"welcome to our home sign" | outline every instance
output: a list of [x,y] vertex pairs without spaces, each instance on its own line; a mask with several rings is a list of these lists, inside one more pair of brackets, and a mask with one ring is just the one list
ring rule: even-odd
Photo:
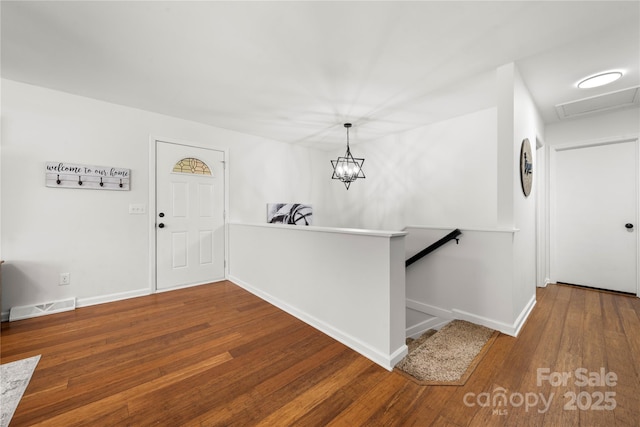
[[83,165],[60,162],[46,162],[46,187],[69,188],[111,190],[123,191],[130,190],[130,181],[131,173],[130,169],[100,166]]

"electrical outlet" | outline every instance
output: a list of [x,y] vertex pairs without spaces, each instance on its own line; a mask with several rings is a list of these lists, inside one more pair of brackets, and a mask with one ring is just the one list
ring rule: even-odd
[[130,204],[129,207],[129,214],[145,214],[146,212],[146,205],[144,204]]
[[70,273],[60,273],[59,280],[59,285],[69,285],[70,283]]

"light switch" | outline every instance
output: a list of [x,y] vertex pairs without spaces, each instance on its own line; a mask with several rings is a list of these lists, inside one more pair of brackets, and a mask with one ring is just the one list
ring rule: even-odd
[[129,213],[132,214],[145,214],[146,212],[146,205],[144,204],[130,204],[129,207]]

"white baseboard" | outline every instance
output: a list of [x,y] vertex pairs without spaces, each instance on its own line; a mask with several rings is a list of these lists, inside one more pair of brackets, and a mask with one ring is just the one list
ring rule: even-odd
[[394,366],[402,360],[408,353],[408,346],[404,345],[401,347],[389,356],[389,359],[390,363],[389,367],[382,365],[385,369],[390,370],[392,370]]
[[409,327],[406,330],[406,336],[410,338],[417,338],[429,329],[438,330],[455,318],[455,317],[452,311],[410,299],[406,299],[406,307],[419,312],[429,315],[433,317],[417,324]]
[[205,285],[213,283],[216,283],[227,280],[226,275],[225,277],[213,280],[210,280],[203,282],[192,283],[168,288],[158,289],[155,290],[155,293],[161,293],[168,292],[176,290],[189,288],[199,286]]
[[407,346],[403,345],[390,354],[386,354],[372,347],[352,336],[318,319],[313,316],[294,307],[273,296],[254,287],[248,283],[232,275],[227,279],[236,284],[244,289],[315,328],[345,345],[386,369],[390,371],[408,352]]
[[79,307],[83,307],[118,301],[142,296],[150,295],[151,292],[149,288],[135,290],[93,297],[83,298],[78,298],[76,306]]
[[432,317],[432,318],[426,320],[415,325],[410,326],[406,330],[406,337],[411,338],[417,338],[430,329],[437,330],[441,329],[445,325],[451,321],[451,318]]
[[537,302],[535,293],[529,301],[520,314],[516,320],[515,325],[515,332],[513,336],[518,336],[521,330],[536,304]]
[[431,305],[415,300],[410,299],[406,298],[406,307],[435,317],[439,317],[445,319],[453,319],[453,315],[451,310],[444,309],[436,306]]
[[407,336],[413,337],[417,336],[428,329],[437,329],[453,319],[457,319],[464,320],[499,331],[505,334],[516,337],[536,304],[535,293],[512,324],[511,324],[464,311],[456,309],[449,310],[429,305],[413,300],[407,299],[406,306],[410,308],[435,317],[412,327],[407,329]]
[[508,324],[503,322],[470,313],[460,310],[455,310],[454,308],[453,312],[456,319],[465,320],[472,323],[490,328],[499,331],[508,335],[515,336],[515,325]]
[[[146,288],[136,290],[93,297],[83,298],[76,298],[76,308],[89,306],[112,302],[133,298],[143,296],[150,295],[151,293],[150,289]],[[1,312],[0,320],[3,322],[9,321],[9,317],[10,311]]]
[[544,283],[536,286],[544,289],[545,288],[550,284],[555,283],[548,278],[545,278]]

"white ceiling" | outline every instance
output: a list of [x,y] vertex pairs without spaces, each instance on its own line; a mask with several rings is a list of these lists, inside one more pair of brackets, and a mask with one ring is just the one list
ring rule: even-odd
[[[329,149],[345,143],[344,121],[353,122],[352,143],[364,142],[495,105],[495,69],[501,65],[515,61],[547,124],[559,120],[554,105],[640,85],[640,1],[497,1],[329,2],[293,1],[229,2],[207,1],[183,2],[43,1],[1,1],[1,77],[179,117],[276,140]],[[574,83],[584,76],[612,69],[625,70],[624,78],[604,88],[577,90]]]

